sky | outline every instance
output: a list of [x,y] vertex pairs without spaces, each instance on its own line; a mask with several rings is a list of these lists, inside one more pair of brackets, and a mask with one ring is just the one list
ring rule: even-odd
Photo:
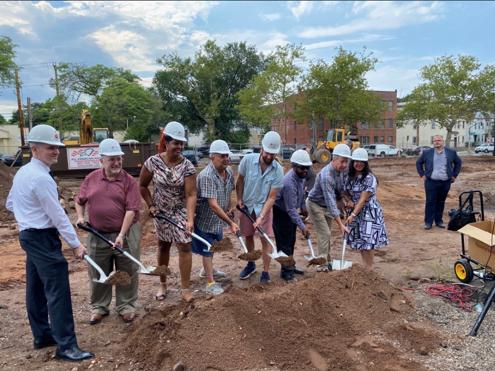
[[[183,56],[193,56],[205,41],[213,38],[219,45],[245,41],[264,53],[270,53],[279,45],[290,43],[300,44],[305,48],[306,64],[313,60],[331,61],[338,47],[358,52],[364,48],[379,60],[374,70],[367,74],[370,90],[397,90],[399,98],[405,96],[420,82],[420,70],[423,66],[434,63],[436,58],[447,55],[471,55],[477,57],[482,65],[495,64],[495,49],[493,19],[495,12],[495,2],[460,1],[456,2],[370,2],[307,1],[247,2],[222,1],[200,2],[106,2],[100,1],[56,2],[15,2],[1,1],[0,6],[0,35],[11,37],[16,45],[16,63],[21,66],[22,94],[24,105],[28,96],[32,102],[41,102],[56,95],[47,83],[53,76],[53,63],[70,62],[89,66],[99,64],[130,69],[140,77],[143,85],[149,86],[155,73],[160,67],[156,62],[157,58],[173,53]],[[17,106],[14,88],[0,88],[0,114],[7,118]]]

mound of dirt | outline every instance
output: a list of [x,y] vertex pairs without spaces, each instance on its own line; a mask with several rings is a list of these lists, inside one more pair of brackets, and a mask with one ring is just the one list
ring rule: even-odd
[[322,274],[288,285],[267,287],[255,285],[247,289],[234,288],[228,293],[211,300],[190,305],[175,306],[161,311],[150,311],[122,340],[125,353],[136,368],[169,370],[180,361],[190,370],[239,370],[243,369],[320,370],[332,369],[351,370],[375,369],[379,370],[392,369],[423,370],[422,366],[410,358],[426,354],[437,348],[441,340],[433,330],[406,322],[406,318],[412,309],[403,293],[383,279],[356,266],[349,270]]
[[12,186],[12,182],[14,174],[14,172],[11,168],[7,166],[2,162],[0,162],[0,220],[3,222],[9,222],[14,221],[14,217],[12,213],[8,211],[5,207],[5,203],[9,192]]

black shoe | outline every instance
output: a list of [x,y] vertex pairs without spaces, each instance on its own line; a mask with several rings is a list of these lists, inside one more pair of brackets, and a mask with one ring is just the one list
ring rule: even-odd
[[286,270],[281,272],[281,278],[288,282],[293,280],[294,278],[294,273],[291,271]]
[[445,226],[443,222],[439,222],[441,223],[436,223],[436,226],[439,228],[445,229]]
[[52,336],[48,336],[50,337],[46,337],[39,339],[35,339],[33,342],[33,348],[37,350],[37,349],[41,349],[52,346],[57,345],[56,341],[55,340]]
[[430,224],[425,224],[424,229],[427,230],[431,230],[432,229],[432,225]]
[[81,350],[77,345],[63,351],[57,349],[56,354],[56,358],[63,359],[61,360],[76,361],[81,361],[87,359],[93,358],[94,354],[93,353]]
[[296,274],[300,275],[304,275],[305,272],[301,270],[296,267],[293,268],[293,273]]

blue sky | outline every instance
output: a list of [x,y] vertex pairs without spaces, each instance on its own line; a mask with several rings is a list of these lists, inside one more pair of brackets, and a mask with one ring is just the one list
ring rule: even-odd
[[[365,47],[379,60],[375,70],[368,74],[369,88],[379,90],[398,90],[399,98],[405,95],[420,82],[419,71],[422,66],[433,63],[438,56],[465,54],[476,56],[483,65],[495,63],[495,51],[493,19],[495,12],[495,2],[341,2],[333,1],[311,2],[109,2],[86,1],[76,2],[0,2],[0,35],[10,36],[17,45],[17,63],[22,66],[23,100],[42,101],[55,95],[47,83],[53,75],[52,62],[73,62],[87,65],[102,64],[130,69],[142,78],[142,83],[148,86],[157,68],[156,59],[164,54],[175,53],[184,56],[192,55],[207,39],[214,39],[220,44],[245,41],[256,46],[258,50],[268,53],[277,46],[289,42],[304,45],[308,60],[321,59],[330,60],[338,46],[357,51]],[[6,118],[16,106],[14,88],[0,89],[0,113]]]

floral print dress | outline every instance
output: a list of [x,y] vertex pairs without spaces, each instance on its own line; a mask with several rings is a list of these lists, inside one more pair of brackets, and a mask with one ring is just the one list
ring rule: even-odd
[[[159,154],[147,158],[144,164],[147,170],[152,173],[154,186],[153,201],[154,204],[160,212],[180,225],[185,227],[187,220],[187,216],[185,192],[185,178],[194,175],[196,171],[193,165],[189,160],[185,158],[179,163],[172,167],[167,166]],[[158,239],[162,241],[176,243],[187,243],[191,242],[191,235],[164,221],[155,218],[154,222]]]
[[388,238],[384,220],[383,211],[379,202],[376,197],[377,181],[375,176],[370,172],[365,178],[358,176],[355,179],[347,178],[345,184],[345,189],[350,195],[354,203],[357,204],[362,192],[370,192],[371,195],[360,212],[349,225],[350,232],[347,238],[347,241],[351,248],[358,250],[369,250],[376,249],[383,246],[388,245]]

